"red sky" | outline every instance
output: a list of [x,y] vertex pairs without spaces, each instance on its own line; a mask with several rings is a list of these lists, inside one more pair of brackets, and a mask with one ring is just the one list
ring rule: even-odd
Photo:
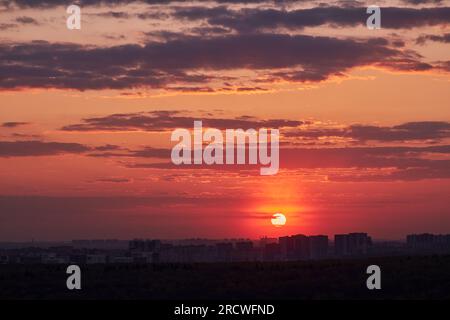
[[[365,2],[334,2],[325,7],[317,1],[252,2],[169,2],[163,5],[136,1],[117,1],[115,6],[92,5],[96,1],[80,1],[82,13],[82,30],[67,30],[65,7],[44,0],[32,1],[14,0],[0,6],[0,241],[65,240],[84,238],[207,238],[276,236],[295,233],[324,234],[364,231],[376,238],[398,239],[415,232],[450,233],[450,210],[448,196],[450,189],[450,58],[450,1],[384,1],[381,5],[382,29],[368,30],[365,24]],[[280,130],[280,172],[274,176],[259,176],[259,166],[195,167],[175,167],[170,164],[171,132],[177,128],[193,129],[193,120],[202,120],[205,127],[224,129],[273,127]],[[287,225],[279,229],[270,225],[270,216],[280,211],[287,216]]]

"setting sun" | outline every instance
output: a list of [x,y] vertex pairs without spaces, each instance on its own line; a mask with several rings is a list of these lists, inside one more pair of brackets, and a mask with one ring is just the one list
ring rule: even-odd
[[281,213],[276,213],[272,216],[271,221],[272,225],[274,225],[276,227],[280,227],[285,225],[287,220],[285,216]]

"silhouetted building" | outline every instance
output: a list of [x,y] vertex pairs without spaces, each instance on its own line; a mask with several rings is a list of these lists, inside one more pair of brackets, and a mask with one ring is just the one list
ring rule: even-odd
[[283,260],[297,260],[320,259],[326,258],[328,255],[328,236],[322,235],[311,236],[307,236],[302,234],[297,235],[280,237],[279,240],[280,254]]
[[249,241],[241,241],[235,243],[235,248],[232,261],[253,261],[257,260],[257,252],[254,247],[253,242]]
[[259,243],[260,247],[264,248],[267,244],[278,243],[278,239],[276,238],[265,237],[267,236],[260,238],[260,239]]
[[424,248],[428,247],[432,245],[434,241],[434,235],[432,234],[425,233],[423,234],[416,234],[408,235],[407,238],[407,245],[413,248]]
[[295,258],[294,251],[294,238],[289,236],[279,237],[279,243],[281,256],[283,257],[283,260],[292,260]]
[[340,257],[351,256],[366,255],[371,244],[371,238],[365,233],[351,233],[347,234],[339,234],[335,235],[334,247],[335,249],[335,255]]
[[148,252],[158,252],[160,249],[161,245],[161,241],[159,240],[147,240],[135,239],[129,242],[129,251]]
[[[246,239],[228,239],[222,240],[194,239],[168,241],[137,239],[128,242],[128,249],[103,249],[92,247],[92,243],[115,243],[115,240],[85,240],[73,241],[71,247],[63,243],[51,246],[48,242],[45,247],[15,245],[0,249],[0,264],[28,263],[63,264],[144,263],[156,263],[160,262],[177,263],[251,261],[287,261],[324,259],[332,256],[329,239],[326,235],[319,235],[307,236],[303,234],[290,235],[277,238],[262,237],[259,242]],[[350,233],[348,234],[335,234],[334,239],[334,256],[338,258],[369,256],[388,256],[407,254],[450,254],[450,234],[436,235],[427,233],[407,235],[406,241],[378,241],[373,244],[371,238],[365,233]]]
[[309,243],[310,259],[323,259],[327,257],[328,255],[328,236],[324,235],[317,235],[315,236],[309,236]]
[[95,239],[93,240],[72,240],[72,245],[74,248],[83,249],[97,249],[110,250],[119,249],[123,250],[126,249],[128,244],[127,241],[115,239]]
[[233,245],[234,244],[230,242],[228,243],[218,243],[216,244],[217,256],[218,261],[222,261],[227,262],[232,260]]
[[7,255],[0,255],[0,264],[7,264],[9,261],[9,256]]
[[102,264],[107,262],[107,256],[104,254],[88,254],[86,257],[86,263],[91,264]]
[[294,243],[294,258],[300,260],[305,260],[310,258],[310,247],[309,240],[308,236],[301,234],[297,234],[299,235],[294,235],[292,236]]
[[434,253],[439,253],[450,252],[450,234],[444,235],[437,235],[426,233],[422,234],[415,234],[407,235],[407,245],[413,252]]
[[236,248],[236,250],[243,251],[249,251],[253,249],[253,243],[250,241],[245,241],[241,242],[238,242],[235,244]]
[[70,262],[74,264],[86,264],[87,262],[87,255],[85,254],[75,253],[77,254],[71,254],[69,257]]
[[263,250],[263,259],[266,261],[276,261],[281,260],[280,251],[280,247],[278,243],[270,243],[266,244]]
[[334,237],[334,245],[335,255],[338,256],[343,256],[348,255],[348,244],[347,235],[343,234],[336,234]]

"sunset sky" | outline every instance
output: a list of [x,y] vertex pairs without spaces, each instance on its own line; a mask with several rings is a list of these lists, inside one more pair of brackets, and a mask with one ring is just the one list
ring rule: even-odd
[[[289,234],[329,234],[363,231],[378,239],[400,239],[410,232],[450,233],[450,1],[426,0],[370,1],[253,1],[249,0],[185,1],[81,0],[81,30],[66,29],[68,1],[44,0],[0,1],[0,241],[63,240],[86,238],[206,238],[279,236]],[[192,129],[194,120],[202,120],[205,127],[222,129],[273,128],[280,129],[280,170],[275,176],[259,176],[259,166],[178,167],[171,164],[171,132],[178,128]],[[366,6],[374,4],[381,6],[381,30],[371,30],[366,27]],[[287,225],[276,229],[269,221],[275,212],[285,213]]]

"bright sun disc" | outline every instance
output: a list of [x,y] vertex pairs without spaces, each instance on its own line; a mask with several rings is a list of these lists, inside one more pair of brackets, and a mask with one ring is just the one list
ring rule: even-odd
[[277,226],[275,227],[280,227],[286,224],[286,217],[281,213],[276,213],[272,216],[271,221],[272,225]]

